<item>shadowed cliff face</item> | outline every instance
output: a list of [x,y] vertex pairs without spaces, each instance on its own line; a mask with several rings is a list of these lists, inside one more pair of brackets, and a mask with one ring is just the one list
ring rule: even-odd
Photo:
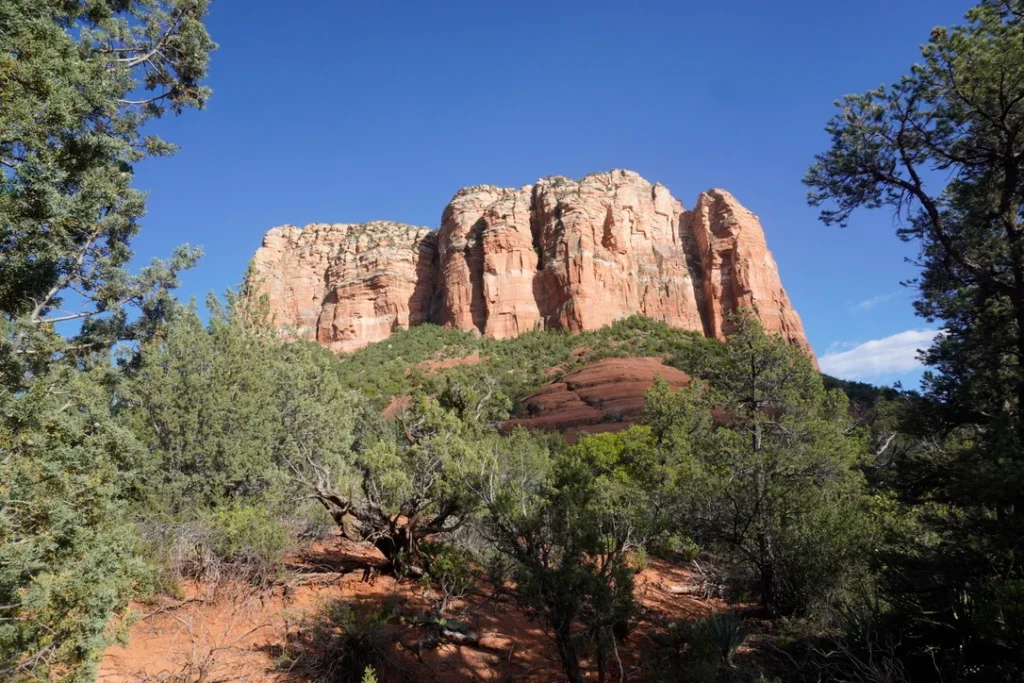
[[460,190],[444,210],[439,231],[388,222],[278,227],[268,232],[254,260],[261,293],[268,295],[272,315],[285,335],[317,341],[336,352],[353,350],[387,337],[393,330],[428,321],[503,339],[536,329],[593,330],[635,313],[721,339],[728,333],[728,315],[741,306],[754,311],[766,329],[810,350],[798,314],[792,309],[757,217],[721,189],[701,193],[690,212],[664,188],[628,171],[610,171],[574,181],[555,176],[518,189],[476,186]]

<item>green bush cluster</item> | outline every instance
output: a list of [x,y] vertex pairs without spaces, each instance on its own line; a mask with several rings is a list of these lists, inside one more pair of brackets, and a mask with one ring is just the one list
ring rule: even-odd
[[[281,342],[266,328],[252,302],[237,301],[222,309],[213,304],[210,322],[202,326],[194,309],[178,312],[158,342],[144,346],[121,386],[118,415],[147,446],[134,470],[137,513],[160,551],[149,555],[169,576],[244,580],[266,587],[280,576],[283,552],[311,527],[332,524],[338,533],[372,540],[399,576],[418,577],[435,604],[431,624],[452,623],[449,611],[480,579],[476,566],[497,567],[500,581],[511,579],[522,606],[552,629],[568,678],[582,681],[582,660],[611,667],[616,648],[635,623],[634,575],[654,551],[689,559],[709,551],[738,598],[759,600],[767,613],[823,618],[850,596],[858,581],[870,582],[869,547],[876,538],[871,502],[860,467],[867,442],[854,426],[843,396],[825,391],[804,352],[767,335],[750,318],[736,318],[737,331],[725,345],[635,317],[582,337],[543,333],[504,341],[482,340],[435,329],[397,335],[392,350],[418,359],[465,353],[470,343],[482,354],[479,365],[455,366],[424,376],[401,373],[406,405],[389,418],[356,397],[358,381],[392,381],[394,370],[364,360],[376,354],[375,346],[339,360],[311,345]],[[593,358],[613,354],[658,354],[712,378],[676,392],[659,382],[649,391],[643,426],[589,437],[569,447],[556,435],[498,431],[518,397],[544,380],[551,363],[578,364],[581,340]],[[279,513],[298,497],[319,505],[302,520]]]
[[284,556],[297,538],[274,512],[261,505],[235,502],[219,508],[203,509],[192,515],[180,515],[174,518],[149,515],[140,518],[136,528],[141,540],[141,555],[150,567],[150,587],[155,593],[184,598],[183,580],[192,579],[216,586],[228,581],[242,581],[258,588],[269,588],[284,576]]
[[[346,385],[382,408],[393,397],[414,391],[433,396],[448,392],[465,391],[467,387],[492,389],[496,416],[507,415],[518,408],[518,401],[547,381],[590,362],[609,357],[655,356],[664,358],[668,364],[700,376],[711,375],[722,350],[721,343],[694,332],[680,330],[636,314],[605,328],[576,334],[559,331],[535,331],[507,340],[492,339],[430,324],[397,331],[387,339],[342,358]],[[481,362],[457,366],[442,372],[425,372],[419,367],[424,361],[463,358],[477,353]]]
[[201,523],[207,524],[210,531],[209,545],[211,553],[226,564],[243,567],[250,580],[261,585],[271,584],[280,577],[283,570],[282,558],[289,543],[287,531],[278,519],[265,507],[249,504],[235,504],[215,509],[202,516]]
[[377,680],[377,672],[396,671],[390,649],[395,637],[388,629],[388,622],[396,615],[383,607],[371,604],[353,605],[339,599],[331,601],[306,618],[295,633],[291,635],[280,666],[290,672],[303,675],[321,683],[357,683]]
[[653,681],[673,681],[684,680],[702,683],[769,683],[769,679],[755,666],[737,666],[736,653],[749,636],[749,628],[740,616],[726,612],[714,612],[707,615],[696,617],[690,621],[669,623],[665,629],[654,634],[653,638],[658,648],[653,658],[645,662],[645,669]]

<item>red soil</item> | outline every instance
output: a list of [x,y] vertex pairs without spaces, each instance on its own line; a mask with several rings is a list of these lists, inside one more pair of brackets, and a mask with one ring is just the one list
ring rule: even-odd
[[[160,599],[154,604],[133,605],[141,618],[130,627],[128,645],[108,647],[99,666],[99,680],[107,683],[205,681],[299,682],[305,679],[277,669],[274,660],[301,619],[329,599],[340,598],[355,604],[403,599],[406,613],[427,607],[422,588],[417,583],[381,576],[369,581],[363,580],[365,563],[372,558],[373,550],[341,540],[331,547],[319,547],[294,563],[292,579],[270,591],[258,592],[236,586],[188,585],[185,600]],[[410,624],[394,624],[393,661],[405,671],[409,680],[430,681],[502,680],[557,681],[562,677],[554,644],[542,625],[529,619],[509,599],[492,600],[490,587],[480,586],[480,591],[454,610],[465,610],[474,632],[481,636],[477,645],[444,644],[422,652],[422,662],[417,655],[423,628]],[[668,621],[690,618],[721,607],[720,603],[694,597],[695,576],[684,567],[656,561],[637,575],[637,594],[642,607],[641,620],[620,651],[628,680],[644,680],[639,663],[650,633]],[[390,680],[384,671],[381,680]]]
[[431,375],[436,373],[441,370],[467,365],[476,365],[486,360],[480,356],[478,351],[475,351],[471,354],[463,357],[440,359],[426,360],[416,364],[415,369],[426,375]]
[[393,396],[388,404],[384,409],[382,414],[385,418],[392,419],[394,418],[404,411],[407,410],[410,404],[410,397],[407,395],[401,395],[399,396]]

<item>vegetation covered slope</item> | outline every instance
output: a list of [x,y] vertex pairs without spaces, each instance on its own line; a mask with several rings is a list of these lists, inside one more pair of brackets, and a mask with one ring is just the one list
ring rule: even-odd
[[[609,357],[663,357],[668,364],[698,376],[712,375],[724,348],[723,344],[697,333],[676,329],[640,316],[633,316],[596,331],[573,334],[565,332],[531,332],[514,339],[498,340],[428,324],[397,332],[385,341],[341,357],[341,371],[348,386],[382,408],[394,397],[416,390],[430,394],[439,394],[443,391],[492,391],[493,400],[513,412],[520,400],[542,384],[590,362]],[[474,357],[472,363],[455,363],[446,368],[436,361]]]

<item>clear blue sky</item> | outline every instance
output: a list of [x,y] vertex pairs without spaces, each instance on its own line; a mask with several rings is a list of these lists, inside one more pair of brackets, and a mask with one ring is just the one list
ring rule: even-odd
[[208,27],[221,48],[213,55],[209,83],[215,91],[208,110],[157,123],[153,130],[183,147],[176,157],[143,162],[136,185],[151,192],[149,212],[135,250],[140,261],[164,255],[181,242],[202,245],[206,254],[198,268],[185,276],[181,295],[200,297],[238,282],[264,232],[275,225],[386,219],[437,227],[444,203],[462,186],[481,183],[518,186],[552,174],[580,177],[592,172],[625,167],[666,185],[689,208],[702,188],[724,187],[760,216],[787,289],[820,358],[832,350],[828,371],[878,382],[917,378],[903,363],[927,326],[913,315],[908,291],[898,285],[915,271],[902,261],[913,249],[895,239],[889,212],[859,213],[848,230],[822,226],[806,202],[801,179],[814,154],[828,146],[823,128],[838,97],[895,80],[915,62],[932,26],[957,23],[971,3],[966,0],[732,0],[728,2],[561,1],[557,2],[378,2],[215,0]]

